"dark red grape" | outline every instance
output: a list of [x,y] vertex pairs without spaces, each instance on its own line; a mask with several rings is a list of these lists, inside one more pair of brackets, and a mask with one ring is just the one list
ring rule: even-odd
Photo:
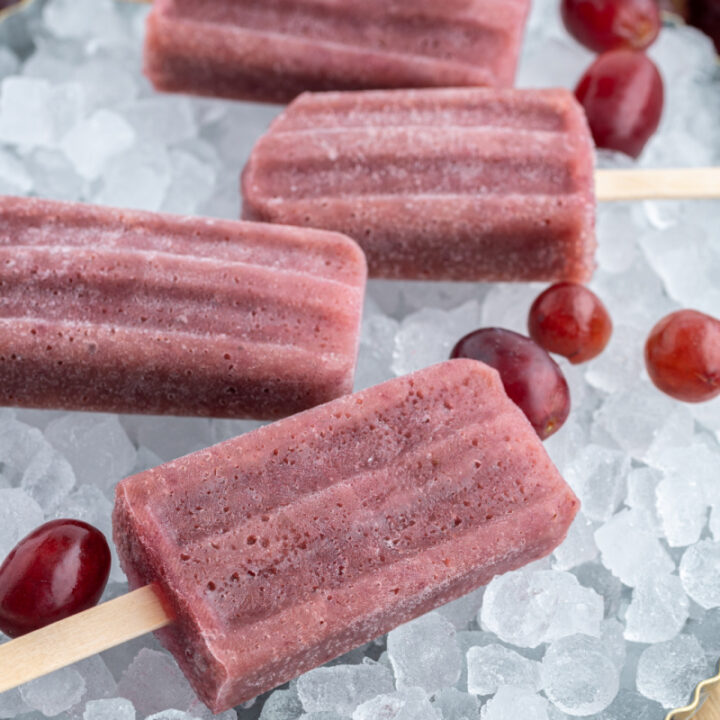
[[661,26],[661,20],[657,0],[563,0],[561,7],[562,17],[567,30],[581,43],[592,50],[599,53],[614,49],[624,48],[643,50],[650,46],[658,36]]
[[584,107],[596,146],[601,148],[619,151],[633,157],[639,156],[647,142],[657,129],[661,118],[664,101],[663,81],[655,65],[644,53],[630,50],[614,50],[599,56],[582,77],[575,91],[576,97]]
[[481,361],[498,371],[507,394],[523,411],[541,439],[545,439],[557,431],[564,423],[570,411],[570,398],[568,385],[561,370],[545,350],[530,339],[512,331],[498,328],[484,328],[471,333],[460,340],[451,353],[451,358],[469,358]]
[[695,310],[681,310],[666,316],[651,331],[645,347],[646,366],[651,379],[660,390],[679,400],[693,403],[706,401],[720,395],[720,320]]
[[688,23],[700,29],[714,41],[716,49],[720,54],[720,2],[716,0],[675,0],[663,3],[669,10],[680,13]]
[[60,519],[42,525],[18,543],[0,567],[0,630],[12,637],[17,637],[91,607],[99,601],[108,579],[111,559],[107,541],[101,532],[90,525],[77,520]]
[[573,283],[563,282],[551,286],[536,299],[531,308],[528,320],[529,335],[547,351],[564,356],[575,364],[583,363],[599,355],[606,348],[612,333],[612,322],[607,310],[599,298],[585,286]]

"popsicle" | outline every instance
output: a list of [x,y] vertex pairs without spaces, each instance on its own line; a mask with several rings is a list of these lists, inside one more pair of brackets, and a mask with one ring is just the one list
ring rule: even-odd
[[486,281],[586,281],[593,271],[595,246],[593,174],[594,160],[593,144],[582,109],[570,92],[563,90],[508,90],[465,88],[305,94],[291,104],[256,145],[243,174],[244,218],[343,231],[358,241],[366,253],[371,276],[387,278]]
[[0,404],[44,408],[274,419],[320,404],[352,390],[366,273],[365,259],[355,243],[341,235],[319,231],[156,214],[24,198],[0,197]]
[[595,266],[594,202],[652,199],[720,198],[720,168],[600,170],[594,173],[594,148],[583,110],[569,91],[554,89],[502,90],[482,88],[462,88],[307,94],[293,102],[256,145],[243,176],[244,218],[342,231],[354,238],[366,252],[371,276],[385,278],[481,281],[588,281]]
[[216,712],[245,701],[489,581],[494,576],[548,554],[563,539],[579,503],[549,459],[532,426],[506,395],[496,371],[474,360],[453,360],[351,395],[122,481],[117,489],[113,531],[123,567],[134,589],[154,583],[172,623],[158,633],[161,642],[171,650],[199,696]]
[[145,73],[158,90],[249,100],[285,103],[304,91],[437,86],[512,86],[530,0],[312,0],[156,0],[148,18],[145,47]]

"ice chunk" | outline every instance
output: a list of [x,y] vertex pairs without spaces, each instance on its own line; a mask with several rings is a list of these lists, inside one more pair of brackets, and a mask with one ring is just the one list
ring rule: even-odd
[[553,569],[567,570],[597,558],[598,550],[594,538],[595,525],[581,512],[576,516],[565,540],[553,553]]
[[45,6],[43,19],[48,30],[59,38],[82,38],[91,36],[97,39],[121,41],[126,37],[127,30],[122,18],[116,13],[112,0],[54,0]]
[[613,616],[617,614],[620,604],[623,591],[623,586],[620,580],[616,577],[605,567],[598,563],[585,563],[572,571],[584,587],[591,588],[604,599],[605,616]]
[[122,116],[112,111],[101,109],[82,122],[76,125],[64,138],[61,145],[65,154],[77,170],[79,174],[90,180],[98,178],[102,173],[105,166],[110,159],[127,151],[135,141],[135,134],[132,128]]
[[446,688],[436,695],[433,703],[433,707],[443,720],[473,720],[479,716],[479,703],[477,698],[473,695],[465,693],[453,688]]
[[139,715],[143,716],[169,709],[181,709],[202,720],[210,720],[214,716],[198,699],[174,659],[166,653],[143,648],[123,674],[118,685],[119,694],[131,700]]
[[672,414],[675,409],[676,402],[656,389],[648,383],[637,383],[635,387],[624,393],[617,393],[610,396],[595,415],[595,421],[623,451],[641,459],[645,457],[660,429]]
[[0,693],[0,718],[7,719],[16,717],[32,711],[32,708],[26,704],[22,697],[18,688],[16,688]]
[[491,288],[483,301],[481,322],[477,324],[475,329],[482,326],[503,328],[527,335],[527,314],[536,297],[546,288],[536,283],[496,283]]
[[662,279],[668,294],[682,305],[691,304],[694,308],[706,312],[716,312],[717,302],[720,297],[716,282],[720,268],[720,257],[708,245],[708,238],[704,229],[691,223],[685,223],[681,226],[675,226],[659,231],[652,232],[641,237],[640,242],[644,249],[648,261]]
[[664,712],[661,706],[657,703],[641,695],[634,691],[622,689],[613,702],[608,708],[596,716],[596,720],[658,720],[664,716]]
[[715,540],[720,542],[720,500],[715,500],[711,506],[711,509],[709,523],[709,530]]
[[124,698],[109,698],[87,702],[83,716],[83,720],[135,720],[135,710],[131,702]]
[[51,113],[53,92],[50,83],[42,79],[11,76],[3,80],[0,98],[0,141],[31,147],[38,146],[52,146],[55,140],[54,126]]
[[534,691],[541,689],[540,680],[539,664],[522,656],[510,649],[498,644],[492,644],[481,647],[471,647],[467,654],[468,676],[468,692],[477,695],[491,695],[496,693],[500,687],[507,686],[526,687]]
[[480,616],[482,627],[493,632],[502,640],[523,647],[531,647],[576,633],[598,635],[603,614],[603,599],[591,589],[582,587],[575,576],[567,572],[551,571],[510,572],[493,579],[486,589],[484,601]]
[[66,667],[27,683],[20,688],[21,697],[27,705],[39,711],[47,717],[52,717],[68,710],[80,701],[84,695],[86,687],[84,679],[78,671],[71,667]]
[[102,184],[94,199],[99,204],[152,211],[160,210],[172,180],[172,165],[166,149],[158,144],[136,143],[131,150],[113,158],[108,162],[102,178]]
[[210,198],[214,189],[216,173],[212,166],[200,160],[192,154],[181,150],[173,150],[170,154],[173,178],[166,197],[161,209],[164,212],[184,214],[194,214]]
[[8,47],[3,44],[0,48],[0,79],[16,73],[19,66],[19,61],[17,55]]
[[463,691],[467,690],[468,683],[467,652],[473,647],[479,647],[500,642],[498,637],[494,633],[474,630],[468,631],[461,631],[456,634],[456,640],[461,653],[463,660],[460,676],[455,686]]
[[591,520],[600,521],[607,521],[619,506],[625,493],[627,475],[630,469],[630,460],[626,454],[607,447],[592,444],[583,447],[574,459],[565,469],[565,477],[581,501],[584,515]]
[[612,518],[595,532],[595,539],[600,551],[603,564],[626,585],[635,586],[646,576],[655,574],[659,575],[673,573],[675,564],[653,533],[642,524],[642,518],[637,516],[633,510],[623,510]]
[[45,436],[71,463],[79,483],[97,484],[101,487],[109,487],[132,471],[136,458],[136,450],[115,415],[109,415],[78,413],[71,413],[51,422],[46,429]]
[[657,503],[657,508],[661,521],[661,526],[668,543],[672,547],[678,547],[690,545],[698,541],[707,521],[707,507],[704,489],[692,475],[674,476],[665,477],[660,483],[656,489]]
[[55,517],[62,517],[75,518],[89,523],[104,531],[110,529],[110,515],[112,511],[112,504],[96,485],[84,485],[77,488],[61,501],[54,513]]
[[43,511],[36,501],[21,489],[13,488],[1,488],[0,493],[0,558],[4,559],[18,542],[20,540],[43,523],[44,517]]
[[704,540],[686,549],[681,560],[679,572],[683,587],[689,596],[702,607],[708,609],[720,606],[720,542]]
[[497,693],[482,709],[480,716],[481,720],[511,720],[518,717],[518,710],[522,709],[522,720],[550,720],[549,707],[546,699],[526,688],[508,686],[500,689]]
[[[90,110],[126,105],[134,100],[137,95],[139,88],[140,79],[136,73],[131,71],[121,59],[111,55],[105,56],[98,54],[93,57],[92,62],[85,63],[76,68],[73,76],[74,80],[82,85],[85,91],[87,104]],[[112,78],[112,82],[108,82],[108,78]]]
[[471,301],[449,312],[432,308],[422,310],[409,316],[403,321],[395,338],[393,354],[392,370],[398,377],[447,359],[454,345],[465,335],[481,326],[481,309],[477,301]]
[[398,321],[376,312],[372,312],[371,299],[367,299],[362,325],[359,350],[358,366],[355,379],[355,388],[359,390],[382,382],[392,376],[391,365],[394,339],[399,327]]
[[25,166],[32,176],[32,182],[35,194],[44,198],[69,201],[75,201],[82,195],[83,180],[78,176],[74,167],[61,151],[40,148],[24,158]]
[[684,626],[688,616],[689,603],[679,577],[672,575],[654,575],[643,578],[634,589],[632,600],[625,617],[626,624],[625,637],[633,642],[655,643],[671,639],[681,631]]
[[0,194],[13,195],[23,195],[29,192],[33,186],[33,180],[24,165],[15,155],[4,149],[0,149]]
[[574,635],[553,642],[543,658],[541,672],[545,693],[554,705],[564,712],[574,716],[584,716],[599,712],[609,706],[619,690],[619,679],[618,670],[601,640],[583,635]]
[[387,643],[388,654],[394,670],[398,689],[420,687],[430,694],[434,693],[457,682],[461,671],[462,659],[459,647],[456,641],[456,632],[454,626],[439,613],[433,612],[400,626],[389,633]]
[[698,620],[691,620],[688,624],[688,631],[697,638],[709,656],[720,658],[720,607],[706,611]]
[[600,269],[612,273],[621,273],[627,271],[631,266],[638,252],[635,240],[637,232],[632,221],[632,213],[629,207],[624,204],[607,203],[599,206],[597,219],[598,223],[597,233],[600,240],[596,256]]
[[197,133],[197,127],[189,98],[181,96],[157,96],[139,100],[124,109],[124,115],[135,130],[141,142],[156,143],[162,145],[171,145],[195,137]]
[[422,690],[416,687],[410,687],[391,694],[381,695],[358,706],[352,714],[352,720],[441,720]]
[[644,650],[639,660],[637,672],[637,689],[645,696],[658,702],[666,708],[673,708],[683,706],[689,701],[690,695],[698,682],[709,677],[710,666],[706,659],[704,651],[697,639],[687,634],[681,634],[671,640],[653,645]]
[[197,720],[195,717],[188,713],[174,709],[168,709],[151,715],[146,718],[146,720]]
[[676,402],[657,430],[654,438],[648,450],[642,459],[652,466],[658,466],[657,459],[681,448],[685,450],[687,446],[693,444],[695,428],[695,421],[692,413],[686,404]]
[[9,484],[18,484],[34,457],[46,444],[42,434],[39,430],[21,422],[16,422],[13,418],[9,418],[0,427],[0,472]]
[[[85,683],[85,692],[83,699],[85,703],[101,699],[117,697],[117,684],[112,674],[102,658],[98,654],[76,663],[72,667],[82,676]],[[81,708],[76,707],[71,710],[72,718],[79,720],[82,715]]]
[[277,690],[271,694],[263,706],[259,720],[297,720],[303,713],[303,707],[295,688],[286,690]]
[[25,492],[37,502],[46,514],[53,513],[75,485],[75,475],[72,468],[66,459],[48,443],[45,443],[31,461],[22,476],[21,485]]
[[[647,330],[643,333],[637,329],[626,324],[618,323],[614,328],[612,337],[606,349],[601,355],[586,366],[585,375],[586,379],[591,386],[608,393],[616,393],[633,387],[637,382],[643,366],[643,346],[646,339]],[[616,276],[612,276],[614,287],[621,282]],[[609,306],[612,317],[624,317],[624,314],[617,316]],[[610,295],[602,294],[603,299],[607,299]]]
[[359,665],[341,665],[314,669],[298,678],[297,689],[299,697],[306,712],[332,711],[349,716],[357,706],[381,694],[391,693],[394,689],[394,679],[392,673],[385,666],[370,661]]
[[165,418],[145,416],[132,419],[138,444],[147,447],[164,461],[168,461],[203,448],[207,447],[213,443],[212,426],[208,420],[201,418]]
[[643,467],[632,470],[628,476],[628,486],[625,504],[634,510],[637,516],[643,515],[643,525],[652,531],[658,536],[662,535],[661,521],[657,510],[656,497],[657,487],[662,478],[660,473],[650,467]]
[[458,599],[438,608],[437,612],[451,622],[457,630],[463,630],[474,620],[482,604],[484,592],[484,586]]
[[608,655],[615,665],[620,673],[623,669],[627,655],[623,624],[617,620],[611,618],[603,621],[601,628],[600,639],[604,646]]

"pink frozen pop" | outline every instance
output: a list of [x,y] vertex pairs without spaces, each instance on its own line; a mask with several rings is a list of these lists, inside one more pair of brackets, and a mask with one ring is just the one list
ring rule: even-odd
[[305,94],[292,103],[255,147],[242,178],[245,218],[341,231],[353,237],[366,251],[371,276],[385,278],[482,281],[587,281],[593,272],[595,244],[594,149],[583,111],[570,92],[563,90],[507,90],[469,88]]
[[148,20],[145,50],[145,73],[158,90],[229,98],[284,103],[305,91],[480,85],[503,87],[512,86],[530,0],[319,0],[155,0]]
[[549,554],[564,539],[579,502],[557,472],[531,424],[505,393],[498,372],[476,360],[449,361],[334,401],[122,481],[115,492],[114,539],[134,592],[0,646],[0,692],[63,665],[153,629],[174,655],[199,696],[216,713],[243,702],[488,582],[491,578]]
[[0,405],[139,413],[275,419],[311,407],[352,391],[366,273],[364,256],[354,242],[337,234],[305,229],[154,214],[40,200],[0,197]]

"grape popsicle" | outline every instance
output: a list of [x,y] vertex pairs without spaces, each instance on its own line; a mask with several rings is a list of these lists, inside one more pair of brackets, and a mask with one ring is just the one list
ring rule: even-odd
[[366,275],[365,259],[355,243],[339,234],[249,223],[155,214],[33,199],[0,197],[0,404],[31,407],[142,413],[276,419],[333,399],[352,390]]
[[256,144],[242,178],[245,218],[346,232],[364,248],[372,278],[483,281],[588,281],[595,267],[595,200],[618,200],[645,197],[711,197],[720,195],[720,171],[710,169],[594,172],[594,146],[584,113],[570,91],[559,89],[502,90],[483,88],[461,88],[305,94],[292,103]]
[[0,646],[0,691],[135,635],[161,627],[158,638],[173,653],[199,696],[215,713],[245,701],[485,583],[495,576],[547,555],[563,540],[579,503],[553,465],[531,424],[505,393],[497,371],[475,360],[452,360],[332,402],[124,480],[117,486],[113,536],[134,593]]
[[512,86],[530,0],[331,0],[156,0],[148,18],[145,45],[145,73],[158,90],[249,100],[284,103],[306,90],[341,90],[373,88],[483,85],[505,87]]

